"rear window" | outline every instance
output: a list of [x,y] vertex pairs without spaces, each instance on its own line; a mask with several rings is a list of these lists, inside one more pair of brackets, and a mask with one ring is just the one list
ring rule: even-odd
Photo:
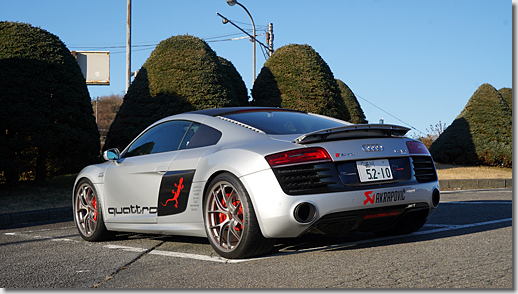
[[305,113],[281,111],[258,111],[256,112],[245,112],[227,115],[225,117],[251,126],[263,131],[268,134],[282,135],[289,134],[304,134],[324,129],[344,126],[344,124],[328,119],[311,115]]

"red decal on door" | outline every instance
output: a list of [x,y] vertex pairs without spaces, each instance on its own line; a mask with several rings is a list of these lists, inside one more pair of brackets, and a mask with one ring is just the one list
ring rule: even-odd
[[177,187],[176,193],[174,189],[173,188],[172,193],[174,197],[170,199],[167,199],[165,204],[164,204],[161,202],[160,202],[162,206],[166,206],[167,205],[169,201],[174,201],[176,202],[174,206],[175,206],[176,209],[178,206],[178,198],[182,189],[184,188],[183,181],[183,177],[180,179],[178,184],[175,183],[174,186]]

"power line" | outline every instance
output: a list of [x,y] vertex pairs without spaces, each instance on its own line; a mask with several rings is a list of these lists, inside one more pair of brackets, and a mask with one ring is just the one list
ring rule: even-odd
[[356,94],[354,95],[364,100],[378,109],[382,111],[391,116],[397,120],[410,127],[410,128],[423,134],[425,134],[411,125],[405,122],[393,115],[379,107],[366,99]]
[[[91,44],[84,46],[81,44],[68,45],[76,51],[87,50],[96,50],[119,49],[126,48],[126,45],[107,45],[103,44],[95,45],[91,45]],[[208,43],[228,41],[236,40],[236,38],[228,38],[231,37],[242,35],[241,33],[234,33],[230,34],[220,35],[216,35],[200,38]],[[159,42],[154,43],[150,43],[137,45],[131,45],[131,48],[139,48],[141,49],[132,50],[133,52],[148,50],[157,46]],[[256,36],[265,35],[267,26],[258,26],[261,28],[255,31],[264,31],[265,33],[261,34],[256,34]],[[123,53],[126,51],[117,51],[113,52],[110,52],[110,54],[116,54]],[[243,29],[247,32],[252,32],[252,29]]]

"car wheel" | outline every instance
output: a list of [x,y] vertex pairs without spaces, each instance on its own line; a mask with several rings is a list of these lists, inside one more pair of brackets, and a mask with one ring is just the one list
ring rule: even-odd
[[220,255],[226,258],[246,258],[261,255],[270,251],[275,241],[276,240],[264,238],[260,230],[250,198],[242,183],[233,175],[226,173],[217,176],[209,185],[206,196],[204,199],[204,217],[205,229],[210,243],[216,252]]
[[83,179],[77,183],[74,195],[74,219],[79,232],[83,239],[89,241],[102,241],[107,239],[112,236],[112,232],[108,231],[105,226],[102,215],[101,205],[96,190],[91,182],[87,179]]

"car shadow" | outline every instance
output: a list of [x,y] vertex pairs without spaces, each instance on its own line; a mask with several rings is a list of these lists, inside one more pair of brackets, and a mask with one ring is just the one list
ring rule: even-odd
[[[512,200],[485,200],[483,201],[461,201],[441,203],[434,213],[420,230],[410,234],[394,236],[381,237],[373,233],[365,232],[354,232],[346,236],[335,237],[313,234],[307,234],[297,238],[277,239],[272,251],[261,257],[272,257],[280,255],[289,255],[315,251],[336,251],[351,250],[393,245],[397,244],[414,243],[432,240],[466,235],[498,229],[512,226]],[[150,239],[159,241],[189,244],[210,245],[208,238],[168,235],[134,233],[118,233],[109,241],[120,241],[140,239]]]
[[365,232],[356,232],[344,237],[330,237],[322,235],[306,235],[293,239],[279,239],[270,255],[277,255],[294,254],[311,251],[333,251],[350,250],[392,245],[396,244],[413,243],[472,234],[512,226],[512,201],[495,200],[493,201],[465,201],[441,203],[435,212],[421,229],[413,233],[404,235],[381,237],[373,233]]
[[166,242],[184,243],[189,244],[187,243],[198,244],[205,244],[209,245],[210,244],[207,238],[201,237],[182,236],[174,235],[149,234],[143,233],[118,232],[117,232],[109,241],[124,241],[144,239],[154,240]]

